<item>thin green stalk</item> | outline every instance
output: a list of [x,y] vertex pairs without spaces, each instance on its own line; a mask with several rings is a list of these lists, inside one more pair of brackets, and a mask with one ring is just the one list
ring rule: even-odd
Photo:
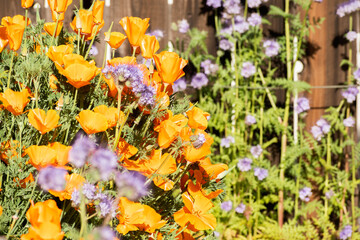
[[[299,157],[299,159],[297,171],[296,183],[295,198],[294,215],[294,219],[296,220],[298,216],[298,211],[299,207],[298,203],[299,197],[299,192],[301,176],[302,162],[302,157]],[[300,146],[302,149],[302,139],[303,137],[301,129],[299,132],[300,134]]]
[[245,6],[244,13],[244,17],[246,20],[248,9],[248,0],[245,0]]
[[[325,177],[325,187],[324,191],[327,192],[329,189],[329,177],[330,171],[329,173],[329,168],[331,165],[331,135],[329,132],[327,135],[327,156],[326,160]],[[324,214],[325,218],[328,218],[328,200],[329,199],[325,198],[324,203]]]
[[12,51],[11,61],[10,66],[10,68],[8,76],[7,88],[11,89],[10,88],[10,82],[13,65],[13,63],[15,52],[16,51]]
[[[85,56],[84,59],[86,60],[88,56],[94,41],[96,36],[95,35],[92,39],[87,51]],[[96,33],[98,29],[98,25],[96,25],[95,28],[95,33]]]
[[81,224],[80,233],[80,238],[85,237],[87,234],[87,216],[86,209],[85,198],[81,190],[80,192],[81,196],[80,211]]
[[59,21],[60,14],[57,13],[56,19],[56,23],[53,34],[50,46],[52,46],[56,35],[58,25]]
[[[355,198],[355,192],[357,188],[356,170],[356,166],[355,153],[354,145],[351,146],[352,156],[352,184],[351,199],[352,217],[352,229],[356,229],[356,222],[357,218],[356,217]],[[352,234],[352,239],[354,239],[353,236]],[[352,138],[353,140],[353,135]]]

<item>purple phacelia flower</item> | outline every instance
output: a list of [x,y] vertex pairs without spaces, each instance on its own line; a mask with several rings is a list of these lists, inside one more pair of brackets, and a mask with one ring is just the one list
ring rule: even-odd
[[350,0],[346,2],[344,2],[338,6],[336,13],[339,17],[343,17],[347,14],[351,14],[351,13],[355,12],[360,9],[360,1],[358,0]]
[[148,34],[148,35],[153,36],[155,36],[157,40],[159,40],[163,38],[164,36],[164,32],[161,30],[157,29],[149,33]]
[[257,146],[252,146],[250,149],[250,151],[253,157],[256,158],[257,158],[262,154],[263,150],[261,146],[259,145],[255,145]]
[[[235,22],[234,29],[235,31],[241,33],[239,34],[246,32],[249,28],[249,23],[241,16],[236,16],[235,18]],[[230,28],[232,32],[232,25]]]
[[71,196],[71,200],[75,206],[78,206],[80,203],[81,202],[80,193],[76,188],[72,193]]
[[208,59],[204,61],[199,65],[203,68],[205,74],[208,75],[213,75],[217,73],[215,72],[217,72],[219,68],[217,64],[212,63],[211,60]]
[[220,146],[223,147],[228,148],[231,146],[229,145],[235,143],[235,141],[234,137],[230,136],[228,136],[226,137],[221,139],[221,141]]
[[261,4],[261,0],[248,0],[247,4],[248,2],[248,7],[251,8],[258,8]]
[[101,176],[102,180],[108,180],[109,176],[116,170],[117,164],[117,156],[111,151],[107,149],[98,149],[93,155],[91,159],[91,163],[99,172]]
[[353,127],[355,124],[355,119],[351,116],[343,120],[343,123],[345,127]]
[[113,217],[116,213],[113,204],[113,200],[108,196],[104,195],[107,196],[102,198],[97,206],[97,208],[100,212],[100,214],[102,217],[106,217],[109,214],[111,214]]
[[204,73],[198,73],[192,78],[191,83],[191,85],[193,88],[200,89],[204,86],[206,86],[208,83],[208,79]]
[[174,93],[177,92],[184,91],[186,89],[187,85],[184,77],[181,78],[175,81],[172,87],[173,87],[173,91]]
[[79,136],[81,137],[77,137],[70,151],[69,152],[68,159],[69,157],[69,162],[73,164],[75,167],[80,168],[84,165],[89,157],[96,149],[96,144],[87,137]]
[[312,126],[311,130],[310,130],[314,138],[318,141],[320,141],[323,136],[323,134],[320,127],[316,126]]
[[241,11],[240,0],[225,0],[224,3],[224,7],[226,12],[231,15],[237,15],[241,13]]
[[358,81],[359,83],[360,81],[360,68],[359,68],[355,71],[354,71],[353,75],[354,79]]
[[323,118],[319,119],[316,123],[316,125],[320,127],[322,132],[324,133],[322,134],[326,134],[330,132],[331,127],[329,123],[324,119]]
[[327,199],[331,199],[334,195],[334,191],[332,190],[327,191],[325,194],[325,196]]
[[210,7],[217,8],[221,7],[222,0],[207,0],[206,3],[206,5]]
[[228,212],[232,210],[232,201],[229,200],[229,201],[222,202],[221,205],[221,209],[226,212]]
[[65,189],[66,182],[65,177],[67,173],[67,170],[62,168],[57,168],[52,166],[48,166],[48,167],[43,168],[39,171],[38,182],[42,189],[46,191],[52,190],[55,191],[61,191]]
[[206,141],[205,135],[203,134],[197,134],[199,135],[194,135],[190,137],[192,144],[194,147],[194,148],[198,149],[201,148]]
[[96,189],[95,185],[89,183],[85,183],[82,187],[82,192],[85,197],[90,200],[93,200],[95,197]]
[[145,186],[146,178],[146,177],[137,172],[129,172],[125,171],[127,172],[117,173],[116,176],[115,181],[118,191],[121,196],[124,196],[133,201],[135,201],[144,196],[148,194],[148,189],[146,185]]
[[297,106],[295,110],[298,114],[299,114],[306,111],[310,109],[309,101],[308,99],[304,97],[299,97],[301,98],[298,98],[297,102]]
[[242,214],[243,214],[246,208],[246,205],[242,203],[241,203],[235,208],[235,212]]
[[280,48],[280,47],[279,43],[273,40],[266,40],[265,42],[264,40],[263,46],[265,49],[265,55],[269,57],[272,57],[278,55]]
[[189,31],[190,26],[187,20],[185,19],[181,19],[183,20],[178,21],[178,29],[180,33],[185,33]]
[[244,62],[242,65],[241,75],[245,78],[248,78],[252,76],[256,73],[256,68],[253,64],[252,62],[246,61],[248,62]]
[[249,114],[245,117],[245,124],[249,126],[255,124],[256,122],[256,118],[253,116]]
[[307,187],[302,188],[299,192],[299,198],[303,201],[308,202],[310,199],[311,194],[312,196],[311,188]]
[[234,44],[228,40],[227,39],[224,39],[220,40],[219,44],[219,48],[225,51],[230,50],[234,47]]
[[349,31],[345,36],[347,40],[351,42],[355,40],[357,36],[357,33],[354,31]]
[[98,54],[98,50],[96,46],[94,45],[93,44],[89,52],[90,57],[91,56],[97,56]]
[[250,25],[256,27],[254,26],[259,26],[261,24],[262,20],[262,19],[260,15],[256,13],[252,13],[248,19],[249,20],[247,20]]
[[339,237],[341,240],[345,240],[351,238],[352,234],[352,226],[350,225],[346,225],[342,230],[339,235]]
[[248,170],[252,170],[251,169],[252,160],[248,158],[242,158],[244,159],[239,159],[238,164],[237,162],[237,167],[238,167],[240,171],[245,172],[250,171]]
[[254,176],[256,176],[257,177],[259,181],[261,181],[267,177],[268,175],[268,170],[263,168],[254,168]]
[[106,226],[101,226],[103,227],[98,227],[93,230],[92,234],[94,237],[94,239],[103,240],[112,240],[116,239],[116,235],[115,233],[110,227]]
[[[350,87],[344,91],[341,92],[342,96],[346,99],[348,103],[351,103],[355,101],[356,97],[356,96],[359,92],[357,88],[358,87]],[[360,75],[360,69],[358,69],[358,70]],[[354,74],[355,76],[355,73]]]

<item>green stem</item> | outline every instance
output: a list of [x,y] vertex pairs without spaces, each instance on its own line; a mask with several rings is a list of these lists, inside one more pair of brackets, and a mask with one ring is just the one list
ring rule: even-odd
[[[92,39],[87,51],[85,56],[84,59],[86,60],[88,56],[94,41],[96,36],[95,35]],[[98,29],[98,25],[96,25],[95,28],[95,33],[96,33]]]
[[[329,168],[331,165],[331,135],[329,132],[327,135],[327,158],[325,170],[325,187],[324,192],[326,193],[329,189]],[[324,205],[324,215],[327,220],[328,217],[328,200],[325,196]]]
[[12,53],[11,59],[10,68],[8,76],[7,88],[11,89],[10,88],[10,82],[13,65],[13,63],[15,52],[14,50]]
[[59,16],[61,15],[57,13],[56,19],[56,23],[53,34],[50,46],[52,46],[56,35],[58,25],[59,21]]
[[[357,188],[356,177],[356,166],[355,151],[354,146],[353,144],[351,148],[352,154],[352,184],[351,199],[352,217],[352,229],[356,229],[356,216],[355,199],[355,192]],[[353,140],[353,137],[352,138]]]

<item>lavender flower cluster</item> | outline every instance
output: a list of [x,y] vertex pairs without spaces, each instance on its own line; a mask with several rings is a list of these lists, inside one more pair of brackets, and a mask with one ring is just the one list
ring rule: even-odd
[[302,188],[299,192],[299,198],[303,201],[307,202],[309,201],[312,194],[311,189],[312,188],[306,187]]
[[342,96],[346,99],[348,103],[351,103],[355,101],[356,97],[356,96],[359,92],[359,89],[358,91],[357,87],[350,87],[344,91],[341,92]]
[[228,136],[226,137],[221,139],[220,146],[222,147],[229,148],[231,144],[235,143],[235,141],[234,137],[230,136]]
[[272,57],[278,55],[280,48],[280,47],[279,43],[273,40],[266,40],[265,42],[264,40],[263,46],[265,49],[265,55],[269,57]]
[[308,99],[304,97],[299,97],[301,98],[298,98],[297,102],[297,106],[295,110],[295,111],[299,114],[306,111],[310,109],[309,99],[308,101]]
[[339,17],[343,17],[347,14],[351,14],[351,13],[355,12],[360,9],[360,0],[350,0],[348,1],[343,3],[338,6],[336,13]]
[[218,72],[219,66],[215,63],[211,63],[213,62],[209,59],[206,60],[205,60],[200,64],[201,68],[203,68],[205,74],[208,75],[212,75],[216,74],[217,70]]
[[256,8],[260,7],[261,4],[265,2],[268,2],[268,0],[248,0],[248,7],[251,8]]
[[108,65],[101,71],[107,79],[113,78],[116,84],[119,85],[125,83],[129,85],[136,96],[139,97],[139,105],[144,106],[154,106],[155,102],[155,98],[156,90],[151,86],[146,85],[143,81],[144,75],[141,69],[139,69],[136,65],[124,64],[119,64],[115,66]]
[[311,132],[314,138],[318,141],[320,141],[323,136],[330,132],[330,128],[331,128],[330,124],[324,119],[321,118],[321,119],[316,122],[316,125],[311,128]]
[[[228,212],[232,210],[233,208],[233,204],[231,200],[227,200],[229,201],[225,201],[221,203],[221,208],[223,211]],[[245,209],[246,209],[246,205],[242,203],[241,203],[235,208],[235,212],[240,214],[244,213]]]
[[342,230],[339,235],[339,237],[341,240],[345,240],[351,238],[352,234],[352,226],[350,225],[346,225]]
[[187,87],[186,81],[184,77],[182,77],[180,78],[174,82],[173,87],[173,91],[174,93],[182,91],[184,91]]

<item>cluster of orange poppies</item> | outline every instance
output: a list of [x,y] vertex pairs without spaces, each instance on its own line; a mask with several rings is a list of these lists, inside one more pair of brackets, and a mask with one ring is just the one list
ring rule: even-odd
[[[143,75],[142,83],[155,89],[154,99],[156,107],[133,105],[145,115],[149,115],[156,109],[158,115],[151,123],[152,138],[156,138],[157,143],[156,147],[135,146],[126,141],[126,136],[120,137],[124,125],[132,126],[134,121],[129,121],[131,111],[126,108],[128,94],[135,100],[137,95],[131,92],[131,86],[124,84],[120,89],[118,81],[113,75],[100,74],[102,69],[97,67],[94,61],[89,61],[79,52],[75,53],[74,41],[66,45],[49,46],[46,55],[53,62],[59,81],[53,73],[49,78],[49,88],[62,94],[58,84],[69,84],[77,90],[88,85],[92,86],[94,78],[107,83],[101,88],[113,103],[112,97],[118,99],[118,107],[102,105],[79,111],[76,119],[87,135],[105,132],[118,134],[109,138],[109,145],[115,149],[121,166],[129,170],[136,171],[145,176],[166,194],[176,187],[180,188],[184,206],[171,216],[163,216],[147,205],[131,201],[124,197],[118,198],[117,231],[122,234],[139,230],[161,239],[161,228],[173,220],[180,226],[177,230],[177,239],[192,239],[191,232],[215,229],[217,219],[208,211],[214,206],[211,200],[221,194],[221,190],[209,192],[203,186],[211,180],[219,181],[218,175],[229,168],[224,164],[212,164],[208,156],[211,152],[212,137],[206,131],[209,114],[191,104],[184,113],[175,114],[169,109],[170,97],[173,93],[172,86],[175,81],[185,74],[183,70],[188,62],[175,53],[165,51],[158,53],[159,43],[156,37],[145,34],[149,25],[149,19],[142,19],[135,17],[124,17],[119,22],[126,34],[108,31],[105,35],[105,39],[112,49],[118,49],[127,38],[134,52],[132,57],[115,58],[108,61],[107,66],[116,67],[120,65],[130,65],[139,69]],[[53,199],[31,205],[26,215],[31,225],[27,234],[23,235],[21,239],[62,239],[65,233],[61,232],[60,221],[61,212]],[[52,141],[46,145],[29,145],[24,152],[28,157],[28,163],[40,170],[50,165],[70,171],[68,156],[71,147],[68,142]],[[104,2],[96,0],[90,10],[80,9],[70,25],[74,32],[85,41],[92,40],[104,25],[103,14]],[[60,129],[61,110],[33,108],[28,110],[28,123],[43,135],[55,129]],[[25,26],[25,18],[20,15],[13,18],[4,17],[0,28],[1,50],[9,43],[11,50],[15,51],[19,49]],[[12,90],[8,87],[0,95],[1,108],[17,116],[23,114],[33,94],[30,89],[24,87],[18,92]],[[65,11],[73,0],[48,0],[52,13],[54,23],[45,24],[44,30],[54,37],[58,37],[61,31]],[[65,176],[66,185],[63,191],[48,191],[61,200],[70,199],[74,190],[82,187],[86,180],[82,175],[74,172]],[[9,140],[1,144],[0,159],[7,162],[19,147],[15,140]],[[143,64],[138,64],[136,56],[140,57],[140,53],[143,58],[150,60],[150,68]],[[27,9],[34,1],[22,1],[22,6]],[[140,147],[148,149],[147,154],[137,155]]]

